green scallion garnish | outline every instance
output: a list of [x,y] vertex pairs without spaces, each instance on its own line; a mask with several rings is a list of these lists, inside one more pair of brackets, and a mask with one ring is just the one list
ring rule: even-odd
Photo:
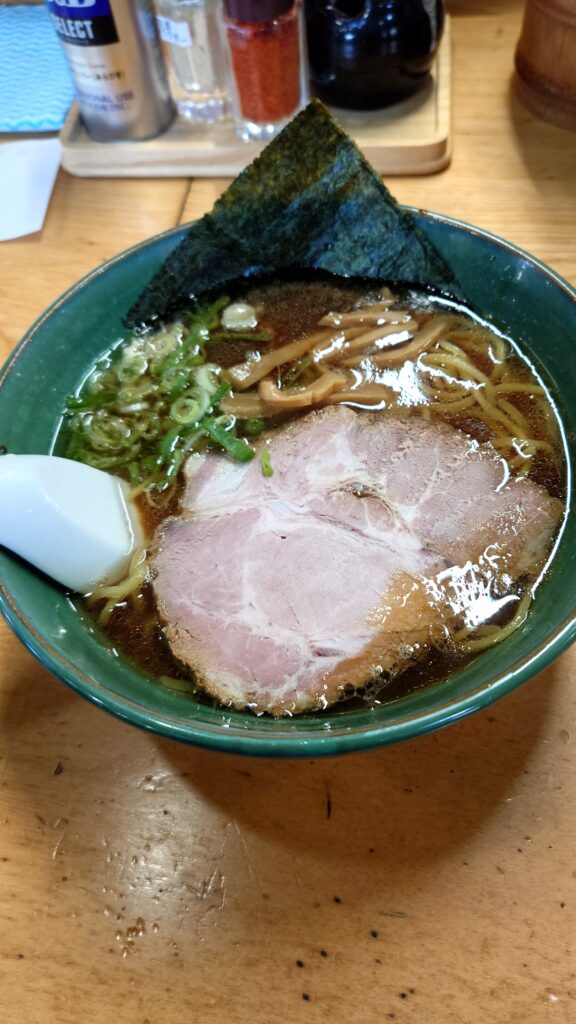
[[[195,306],[176,323],[152,333],[143,331],[120,345],[99,362],[79,393],[69,400],[66,410],[70,429],[66,456],[122,475],[135,487],[162,490],[172,484],[186,456],[193,450],[201,450],[209,442],[220,447],[235,459],[246,462],[254,457],[254,450],[237,433],[236,417],[219,411],[220,403],[232,386],[221,378],[221,367],[207,362],[206,347],[211,340],[222,340],[222,335],[239,338],[236,333],[223,331],[220,321],[220,312],[231,300],[224,296],[209,307]],[[268,339],[267,332],[247,332],[255,341]]]
[[262,472],[265,477],[270,477],[274,475],[274,470],[271,463],[270,453],[268,449],[264,448],[262,452],[261,460],[262,464]]
[[239,461],[244,462],[248,462],[254,457],[255,453],[253,449],[243,440],[233,435],[214,419],[206,416],[202,422],[203,427],[213,441],[214,441],[226,451]]

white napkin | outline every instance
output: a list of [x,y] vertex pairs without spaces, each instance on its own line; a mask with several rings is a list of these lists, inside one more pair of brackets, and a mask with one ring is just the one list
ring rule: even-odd
[[42,228],[60,162],[61,146],[58,138],[9,142],[0,145],[0,241],[5,241],[38,231]]

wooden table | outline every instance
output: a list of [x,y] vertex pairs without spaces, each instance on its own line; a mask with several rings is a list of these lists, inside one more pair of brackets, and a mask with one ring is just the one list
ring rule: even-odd
[[[46,672],[3,625],[0,638],[0,1019],[8,1024],[269,1024],[287,1022],[462,1024],[572,1024],[576,1019],[576,652],[567,653],[538,678],[489,710],[419,741],[344,759],[276,763],[201,752],[136,731],[84,702]],[[509,81],[522,8],[515,0],[453,0],[454,152],[451,167],[437,176],[389,180],[398,199],[467,220],[518,243],[576,284],[576,136],[535,121],[510,94]],[[1,245],[0,332],[3,358],[42,309],[83,273],[133,243],[205,212],[226,185],[224,181],[79,179],[61,173],[42,233]]]

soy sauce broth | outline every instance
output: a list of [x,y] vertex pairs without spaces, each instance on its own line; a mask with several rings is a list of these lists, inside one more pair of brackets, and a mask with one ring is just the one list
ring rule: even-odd
[[[498,449],[510,475],[521,473],[564,502],[566,493],[565,465],[557,411],[541,376],[513,342],[497,334],[470,311],[443,298],[420,292],[394,291],[394,308],[406,308],[420,328],[436,316],[449,316],[451,325],[446,337],[473,364],[480,379],[473,379],[470,394],[496,371],[496,384],[504,398],[505,413],[500,421],[477,405],[454,397],[459,388],[450,381],[465,378],[465,362],[451,363],[449,350],[443,363],[437,344],[418,357],[391,368],[376,366],[369,353],[352,369],[359,400],[346,402],[365,416],[405,413],[447,423],[481,444],[495,441],[504,446]],[[381,289],[361,282],[321,278],[303,281],[292,279],[258,283],[245,290],[240,296],[257,311],[258,328],[270,334],[270,340],[256,346],[248,339],[214,341],[206,346],[210,362],[219,365],[224,373],[245,360],[259,357],[317,329],[318,321],[331,312],[348,313],[359,307],[369,307],[381,294]],[[148,581],[139,592],[117,606],[106,627],[107,639],[142,672],[178,689],[187,689],[198,699],[204,699],[187,670],[180,666],[167,647],[155,609],[153,587]],[[334,706],[336,711],[393,700],[445,677],[452,669],[477,655],[465,653],[454,643],[392,679],[384,678],[363,693],[352,692],[345,703]],[[149,502],[140,498],[140,508],[150,536],[166,516],[177,514],[182,485],[180,476],[166,501]],[[509,448],[501,441],[505,423],[526,424],[533,448],[520,442]],[[364,403],[361,387],[370,383],[389,389],[390,398],[375,406]],[[296,412],[272,414],[267,421],[268,429],[275,430],[295,416],[307,415],[309,407]],[[280,387],[293,367],[281,364],[273,373]],[[528,578],[515,581],[520,596],[533,581]],[[311,366],[299,377],[300,385],[316,370]],[[239,419],[235,427],[239,436],[244,436],[244,422]],[[498,625],[505,625],[508,613],[492,620]],[[97,618],[98,605],[89,611]],[[507,391],[508,384],[522,389]],[[445,408],[455,400],[455,409]]]

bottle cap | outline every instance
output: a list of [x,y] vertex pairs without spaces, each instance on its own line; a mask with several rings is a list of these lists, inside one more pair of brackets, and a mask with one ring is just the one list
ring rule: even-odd
[[293,7],[295,0],[224,0],[224,7],[227,15],[237,21],[251,23],[269,21],[274,19],[287,12]]

